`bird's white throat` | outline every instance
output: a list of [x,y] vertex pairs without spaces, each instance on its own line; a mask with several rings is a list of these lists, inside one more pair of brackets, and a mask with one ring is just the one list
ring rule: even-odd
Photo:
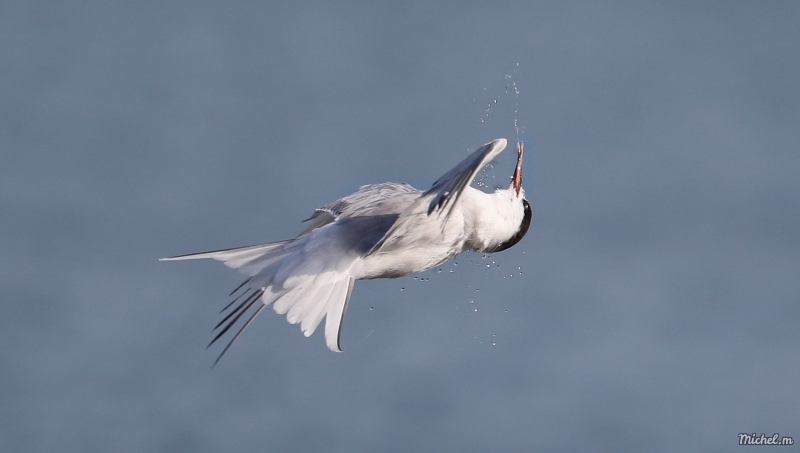
[[518,196],[512,188],[499,189],[492,193],[486,193],[470,187],[462,194],[466,230],[469,234],[465,245],[468,249],[477,250],[489,249],[509,239],[517,233],[524,217],[524,207],[522,201],[524,197],[524,188]]

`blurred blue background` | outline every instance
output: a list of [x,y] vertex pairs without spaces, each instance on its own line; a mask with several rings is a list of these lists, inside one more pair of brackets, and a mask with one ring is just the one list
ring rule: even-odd
[[[162,452],[263,451],[390,452],[583,451],[720,452],[734,450],[741,431],[800,437],[800,151],[800,8],[797,2],[584,2],[296,3],[60,3],[11,1],[0,5],[0,338],[0,450],[12,452]],[[205,350],[220,309],[241,276],[215,262],[159,263],[158,257],[293,238],[314,209],[370,182],[399,181],[425,188],[473,149],[497,137],[526,141],[525,183],[535,219],[523,243],[490,257],[468,253],[418,277],[357,283],[344,324],[341,355],[329,352],[319,331],[308,340],[283,318],[265,311],[213,371],[217,349]],[[488,188],[508,184],[515,153],[509,150],[479,177]]]

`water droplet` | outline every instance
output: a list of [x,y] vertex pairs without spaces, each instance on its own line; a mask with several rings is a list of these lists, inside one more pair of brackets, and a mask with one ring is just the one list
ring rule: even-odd
[[496,346],[496,342],[493,341],[492,344],[492,346]]
[[492,266],[489,264],[487,264],[486,267],[489,268]]
[[474,312],[478,312],[478,307],[475,307],[474,310]]
[[441,267],[439,270],[438,268],[438,273],[441,273],[442,271]]
[[403,291],[406,289],[403,287],[401,287],[400,290]]
[[452,269],[448,272],[453,273],[454,273],[454,270]]
[[370,307],[370,311],[373,311],[374,309],[374,307]]

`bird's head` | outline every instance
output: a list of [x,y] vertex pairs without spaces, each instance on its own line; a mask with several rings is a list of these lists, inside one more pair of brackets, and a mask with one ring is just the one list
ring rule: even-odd
[[530,204],[524,197],[525,193],[522,187],[522,167],[524,147],[522,143],[518,141],[517,146],[518,155],[515,168],[509,188],[504,190],[498,190],[495,194],[499,199],[497,200],[499,205],[506,207],[498,210],[503,214],[501,219],[495,219],[500,224],[506,224],[506,238],[490,245],[481,251],[488,253],[503,251],[515,245],[524,237],[528,230],[532,219],[532,210]]
[[[515,245],[524,237],[528,230],[532,219],[532,212],[530,204],[525,198],[525,192],[522,186],[522,171],[523,145],[519,142],[517,148],[518,153],[517,160],[510,186],[506,189],[498,189],[491,193],[484,193],[478,190],[470,190],[464,193],[465,199],[462,204],[468,221],[471,225],[471,234],[466,244],[467,248],[477,251],[488,253],[503,251]],[[505,138],[497,141],[503,148],[506,143]]]

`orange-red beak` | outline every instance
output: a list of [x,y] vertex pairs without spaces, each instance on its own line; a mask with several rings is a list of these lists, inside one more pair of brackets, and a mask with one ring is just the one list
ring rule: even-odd
[[518,141],[517,146],[518,154],[516,166],[512,178],[512,185],[517,195],[519,196],[520,191],[522,183],[522,170],[523,148],[523,143]]

